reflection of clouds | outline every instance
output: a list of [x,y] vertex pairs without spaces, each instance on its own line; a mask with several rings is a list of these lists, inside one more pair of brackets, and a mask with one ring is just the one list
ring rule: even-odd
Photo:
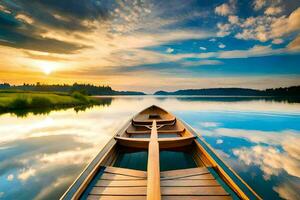
[[[121,113],[117,110],[112,112],[106,107],[96,107],[85,112],[76,113],[72,110],[56,111],[51,112],[48,116],[30,114],[25,118],[17,118],[11,115],[1,115],[0,126],[0,176],[3,175],[5,181],[0,183],[0,187],[4,186],[5,194],[5,198],[12,199],[20,198],[25,199],[56,199],[60,197],[81,171],[101,149],[112,136],[124,120],[129,117],[128,112]],[[29,187],[33,189],[29,192],[24,191]],[[14,181],[9,181],[12,177],[11,174],[14,174]],[[13,190],[8,189],[12,186],[16,188]]]
[[[213,136],[224,136],[238,138],[242,138],[247,140],[257,145],[250,147],[245,147],[238,149],[233,149],[234,155],[238,156],[240,160],[244,161],[248,165],[254,164],[259,166],[265,174],[265,178],[267,178],[271,175],[278,175],[282,169],[290,175],[300,177],[300,158],[299,160],[300,152],[300,148],[297,148],[297,144],[300,144],[300,140],[299,133],[295,131],[291,131],[274,132],[268,131],[246,130],[236,129],[220,128],[217,129],[203,132],[203,134]],[[280,151],[277,147],[281,148],[285,151]],[[263,144],[267,144],[269,146],[261,145]]]
[[22,169],[19,174],[18,176],[18,180],[19,179],[23,181],[25,181],[29,178],[33,176],[35,176],[36,172],[36,170],[31,168],[27,169]]
[[296,183],[288,181],[287,181],[285,182],[284,182],[278,186],[276,186],[273,188],[280,196],[280,197],[285,199],[292,200],[300,199],[300,192],[299,194],[300,188],[300,181],[299,181]]
[[[53,136],[35,137],[17,140],[12,142],[4,143],[4,146],[11,146],[11,148],[4,150],[0,151],[1,162],[0,163],[0,174],[4,174],[6,171],[16,169],[26,169],[33,165],[33,164],[41,155],[57,153],[63,151],[79,148],[84,149],[90,146],[84,142],[80,142],[77,136],[69,135],[55,135]],[[25,176],[21,176],[21,178]]]
[[[237,171],[242,172],[249,173],[249,166],[258,166],[262,172],[265,180],[270,180],[271,176],[276,176],[280,177],[280,184],[273,188],[282,198],[289,199],[299,199],[299,193],[295,192],[300,190],[300,185],[299,181],[300,173],[300,149],[298,145],[300,142],[299,132],[292,130],[285,130],[280,132],[270,131],[247,130],[223,128],[217,128],[212,130],[206,130],[200,133],[204,135],[218,137],[222,136],[246,140],[250,142],[253,146],[248,147],[236,148],[232,150],[233,154],[241,161],[240,166],[236,165],[234,167]],[[227,159],[226,155],[220,155]],[[283,178],[287,179],[287,181],[281,180]],[[232,164],[237,163],[236,161],[230,163]],[[287,176],[284,172],[288,174]]]
[[36,196],[34,199],[36,200],[49,198],[49,196],[54,195],[52,194],[61,188],[65,188],[68,187],[71,182],[73,181],[73,177],[71,176],[63,176],[61,177],[57,177],[57,179],[50,185],[49,185],[41,190]]
[[[218,129],[211,130],[213,131],[208,130],[201,132],[202,135],[219,136],[225,136],[237,138],[241,138],[245,139],[254,143],[264,143],[270,145],[280,145],[284,147],[286,144],[291,142],[291,140],[293,144],[299,144],[300,142],[299,132],[292,130],[287,130],[279,132],[271,131],[246,130],[242,129],[216,128]],[[285,147],[287,148],[291,148],[296,151],[299,156],[300,151],[299,148],[295,148],[295,145],[287,144],[289,145]],[[295,153],[294,151],[293,154]]]
[[[100,149],[95,148],[94,146],[79,140],[78,136],[70,135],[50,135],[52,136],[35,137],[23,139],[7,143],[8,146],[14,147],[2,153],[11,158],[2,160],[0,161],[0,175],[13,170],[17,177],[22,183],[22,187],[20,187],[16,188],[15,193],[11,194],[13,196],[7,196],[10,194],[6,194],[6,198],[15,199],[14,195],[18,195],[22,190],[22,188],[30,187],[34,189],[29,193],[25,193],[23,199],[31,199],[37,195],[38,199],[57,199],[71,183],[81,171],[82,167],[88,163]],[[9,174],[6,181],[11,181],[8,179],[13,179],[13,175]]]
[[223,158],[230,159],[230,155],[219,149],[216,149],[216,151],[220,157],[221,156]]
[[216,144],[222,144],[223,142],[223,140],[221,139],[217,139],[216,142]]
[[[167,110],[180,113],[182,111],[196,116],[204,113],[200,111],[255,111],[262,112],[267,111],[278,112],[277,115],[283,112],[290,112],[295,113],[299,111],[299,105],[276,102],[271,103],[262,101],[239,102],[187,101],[170,98],[159,99],[147,96],[142,98],[132,97],[115,98],[110,107],[97,107],[78,113],[71,109],[62,111],[54,111],[47,115],[35,115],[29,114],[27,118],[17,118],[7,114],[1,115],[0,124],[0,175],[4,175],[5,198],[15,199],[16,195],[24,194],[23,199],[56,199],[60,197],[85,166],[101,149],[126,119],[147,106],[154,104],[161,106]],[[225,136],[244,139],[261,148],[254,149],[250,148],[234,149],[245,156],[244,160],[249,159],[251,163],[263,168],[266,176],[274,175],[282,170],[286,171],[290,174],[298,174],[295,168],[300,156],[300,150],[297,146],[299,139],[299,133],[294,131],[270,132],[220,128],[220,124],[208,120],[206,126],[212,127],[200,133],[218,137],[216,143],[221,143],[221,139],[225,141],[217,147],[223,148],[227,143]],[[240,172],[243,170],[248,172],[246,162],[237,162],[236,157],[231,155],[228,150],[217,151],[233,168]],[[261,144],[277,146],[282,151],[276,151],[276,147],[266,147]],[[10,184],[15,184],[16,191],[9,190]],[[8,181],[10,174],[14,175],[13,181]],[[33,189],[30,193],[24,191],[29,187]],[[247,151],[258,156],[252,158]],[[254,163],[255,158],[260,163]],[[23,176],[23,182],[18,178]],[[264,154],[263,150],[267,152],[268,156]],[[272,161],[273,165],[266,165]],[[21,181],[21,186],[16,183]],[[267,159],[272,160],[265,163]]]
[[211,127],[216,127],[220,126],[220,123],[214,122],[202,122],[201,121],[200,126],[208,128]]
[[12,181],[14,179],[14,175],[13,174],[9,174],[7,177],[7,178],[8,181]]
[[290,156],[289,152],[281,152],[275,148],[273,147],[269,147],[257,145],[253,147],[249,148],[244,147],[240,149],[233,149],[233,154],[237,156],[237,157],[248,165],[258,165],[264,173],[264,177],[265,179],[269,179],[271,175],[279,175],[279,173],[283,170],[287,172],[289,174],[293,176],[300,177],[300,164],[299,160],[294,159]]
[[70,151],[65,151],[53,154],[46,154],[42,155],[39,159],[40,162],[44,164],[48,164],[50,163],[60,165],[72,163],[73,164],[79,164],[86,163],[91,159],[92,155],[96,155],[97,151],[97,149],[90,148],[86,149],[82,149],[78,148],[78,149]]

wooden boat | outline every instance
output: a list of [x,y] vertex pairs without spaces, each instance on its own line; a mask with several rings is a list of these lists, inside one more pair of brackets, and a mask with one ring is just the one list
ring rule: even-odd
[[137,114],[114,136],[80,175],[61,198],[63,200],[75,199],[104,200],[157,200],[161,199],[166,200],[201,200],[256,199],[261,199],[232,169],[223,162],[206,142],[188,125],[170,113],[154,105]]

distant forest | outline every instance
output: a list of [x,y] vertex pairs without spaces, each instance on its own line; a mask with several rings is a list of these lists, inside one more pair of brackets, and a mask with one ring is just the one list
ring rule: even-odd
[[144,95],[144,93],[142,92],[128,91],[116,91],[111,88],[112,87],[106,86],[97,86],[89,84],[82,84],[74,83],[73,85],[69,85],[65,84],[61,85],[57,84],[53,85],[42,84],[38,83],[34,84],[28,84],[24,83],[23,85],[11,85],[7,83],[2,83],[4,84],[0,84],[0,89],[9,90],[21,90],[28,91],[59,92],[67,92],[69,93],[74,91],[78,91],[84,94],[89,95]]
[[201,95],[222,96],[282,96],[299,97],[300,95],[300,86],[290,86],[292,87],[279,88],[275,88],[263,90],[259,90],[242,88],[222,88],[200,89],[192,89],[180,90],[173,92],[159,91],[153,94],[156,95]]
[[[261,90],[242,88],[219,88],[197,89],[193,89],[179,90],[174,92],[158,91],[153,94],[156,95],[195,95],[218,96],[278,96],[287,97],[285,96],[294,97],[300,97],[300,86],[290,86],[292,87],[277,88],[273,88],[269,89]],[[69,92],[78,91],[84,94],[89,95],[146,95],[142,92],[130,91],[117,91],[113,90],[110,86],[97,86],[89,84],[82,84],[74,83],[73,85],[69,85],[65,84],[61,85],[57,84],[53,85],[42,84],[38,83],[34,84],[12,85],[5,83],[0,84],[0,89],[9,90],[39,91],[50,92]]]

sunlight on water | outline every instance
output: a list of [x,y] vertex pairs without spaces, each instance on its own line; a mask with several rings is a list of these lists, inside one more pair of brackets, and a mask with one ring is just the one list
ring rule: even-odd
[[113,135],[119,127],[123,124],[134,114],[146,107],[155,104],[172,112],[195,128],[231,167],[256,191],[266,199],[284,198],[289,199],[299,199],[300,183],[300,139],[300,104],[270,101],[261,99],[239,98],[211,98],[189,97],[155,98],[157,97],[117,97],[113,98],[110,105],[99,106],[78,112],[72,109],[51,112],[47,114],[37,115],[30,113],[22,117],[18,117],[13,114],[6,114],[0,115],[0,199],[58,199],[75,179],[83,169]]

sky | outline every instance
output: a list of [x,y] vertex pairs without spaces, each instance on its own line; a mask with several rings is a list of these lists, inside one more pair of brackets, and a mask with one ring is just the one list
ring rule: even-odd
[[97,85],[108,85],[117,90],[136,90],[150,93],[159,90],[171,91],[190,88],[234,87],[245,87],[261,89],[275,87],[284,87],[294,85],[300,85],[300,0],[231,0],[227,1],[197,0],[174,0],[170,1],[150,0],[76,0],[63,1],[59,0],[0,0],[0,83],[7,82],[11,84],[35,83],[56,84],[89,83]]

